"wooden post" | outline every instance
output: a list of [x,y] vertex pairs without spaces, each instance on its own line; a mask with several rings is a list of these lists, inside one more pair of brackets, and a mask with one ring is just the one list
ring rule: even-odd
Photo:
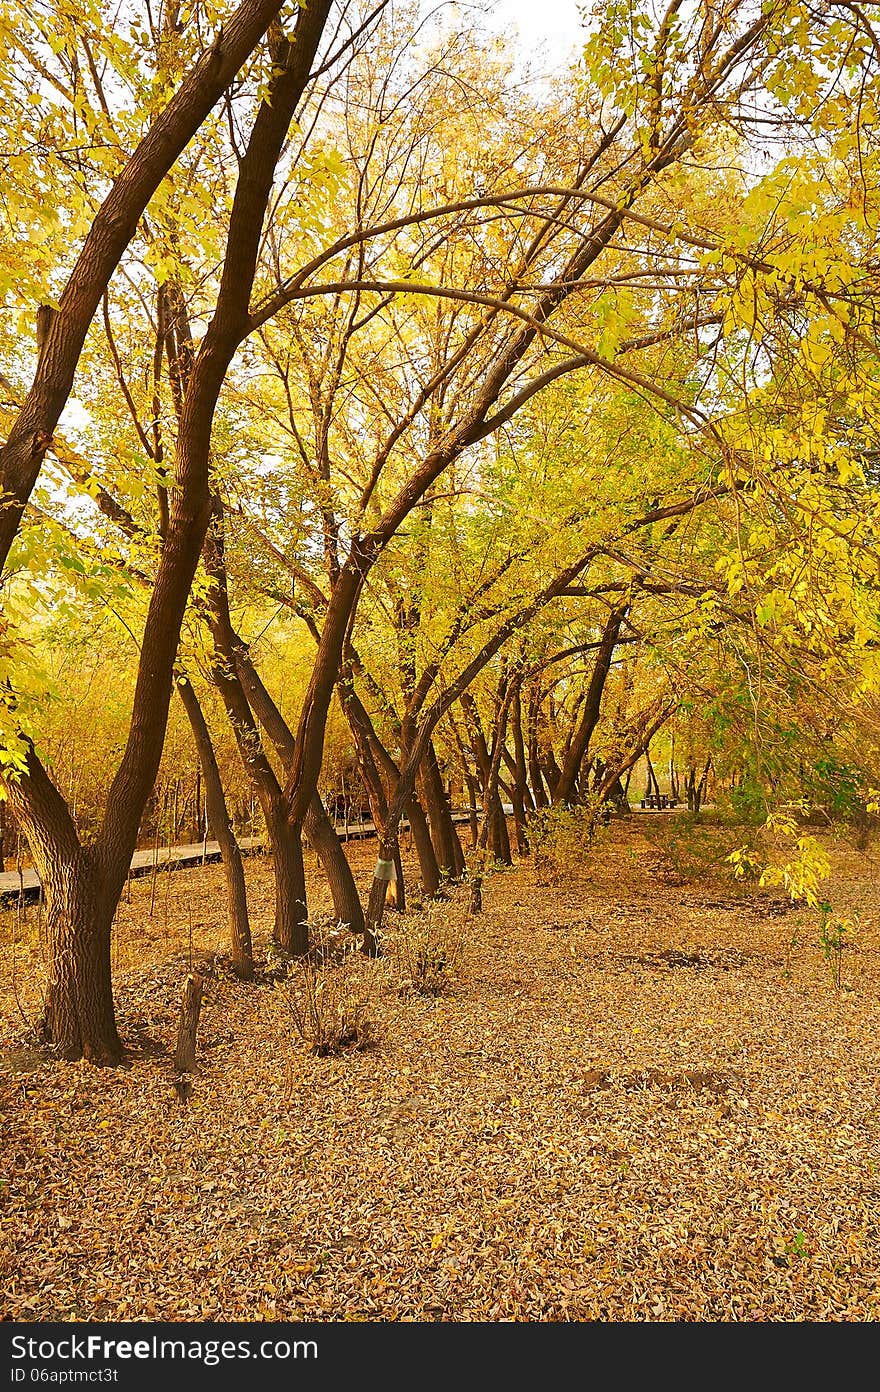
[[181,1004],[177,1044],[174,1060],[174,1067],[177,1073],[192,1073],[196,1071],[196,1038],[202,1001],[203,977],[197,973],[190,973],[185,981]]

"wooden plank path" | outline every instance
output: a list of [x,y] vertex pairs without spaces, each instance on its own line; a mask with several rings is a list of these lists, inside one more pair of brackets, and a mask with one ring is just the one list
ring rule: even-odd
[[[221,857],[219,845],[215,840],[161,848],[157,852],[152,848],[134,852],[129,876],[135,878],[151,874],[155,865],[157,871],[172,871],[220,861]],[[30,902],[40,901],[42,887],[37,871],[31,867],[16,871],[10,871],[0,874],[0,904],[8,905],[19,900]],[[342,841],[362,839],[376,836],[376,827],[372,821],[354,821],[336,825],[337,834]],[[265,849],[264,839],[260,837],[241,838],[239,844],[243,854],[261,854]],[[467,821],[467,814],[454,814],[456,822]],[[408,830],[408,822],[403,822],[400,830]]]

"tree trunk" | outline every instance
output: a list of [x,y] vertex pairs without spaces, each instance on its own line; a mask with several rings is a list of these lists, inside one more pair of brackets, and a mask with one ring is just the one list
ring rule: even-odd
[[610,669],[614,652],[625,615],[625,608],[612,610],[605,625],[577,728],[566,752],[560,777],[553,791],[553,802],[566,804],[572,801],[576,783],[590,740],[599,718],[603,693]]
[[114,908],[101,894],[95,865],[86,850],[81,850],[72,861],[43,870],[43,882],[46,895],[46,920],[50,951],[50,966],[43,1024],[44,1038],[68,1061],[83,1058],[98,1065],[119,1063],[124,1051],[116,1028],[111,979],[111,930]]
[[553,789],[558,786],[562,776],[562,772],[556,760],[554,751],[551,745],[548,744],[545,751],[543,761],[543,775],[548,788]]
[[423,809],[417,798],[413,795],[407,807],[407,814],[412,832],[414,845],[419,863],[422,891],[425,897],[432,898],[436,896],[440,888],[440,873],[430,833],[428,822]]
[[496,863],[509,866],[513,863],[506,817],[496,779],[496,783],[491,794],[489,849],[492,860]]
[[[506,842],[507,860],[501,863],[511,864],[510,850],[505,817],[498,790],[501,756],[504,745],[508,712],[512,689],[508,687],[506,693],[502,681],[496,710],[492,749],[488,763],[484,768],[484,794],[483,813],[471,882],[470,912],[475,915],[481,913],[483,908],[482,887],[488,855],[498,860],[503,856]],[[489,753],[480,729],[479,738],[482,751]]]
[[193,972],[186,979],[182,996],[179,1020],[177,1042],[174,1060],[174,1070],[179,1073],[194,1073],[196,1069],[196,1040],[202,1002],[203,980],[202,976]]
[[[348,924],[352,932],[361,933],[364,929],[364,918],[359,896],[345,851],[320,797],[316,791],[309,803],[304,820],[304,831],[315,851],[328,882],[337,921]],[[294,738],[281,712],[265,686],[253,663],[245,643],[230,627],[229,638],[236,672],[256,717],[274,745],[286,773],[293,758]]]
[[360,934],[364,932],[364,914],[347,858],[335,829],[325,809],[320,796],[316,793],[311,801],[305,820],[304,829],[310,843],[316,852],[329,885],[337,922],[346,924],[353,933]]
[[644,755],[646,762],[648,774],[648,786],[647,797],[652,795],[659,800],[660,792],[659,785],[653,765],[650,756],[649,748],[646,748]]
[[219,845],[226,883],[227,917],[233,968],[242,979],[252,979],[254,967],[245,878],[241,851],[234,833],[216,758],[207,723],[194,689],[187,677],[178,677],[176,687],[190,724],[204,777],[207,820],[212,835]]
[[287,952],[296,955],[305,955],[309,948],[305,878],[300,827],[287,819],[284,800],[279,798],[275,807],[265,818],[273,857],[275,886],[275,915],[272,940]]
[[431,837],[439,867],[452,880],[457,880],[464,872],[465,866],[464,857],[452,817],[433,743],[429,740],[422,764],[422,781],[431,833]]
[[526,823],[528,812],[534,810],[534,803],[529,791],[524,739],[522,727],[521,696],[521,677],[515,680],[511,706],[511,727],[513,738],[514,753],[511,770],[513,778],[513,800],[517,846],[517,852],[522,857],[528,856],[530,852]]
[[406,913],[406,894],[405,881],[401,856],[399,841],[395,847],[393,859],[394,873],[388,887],[388,893],[386,899],[387,906],[399,913]]
[[[483,821],[480,832],[478,848],[497,863],[511,865],[512,859],[505,815],[498,790],[498,776],[504,733],[503,729],[499,731],[498,723],[503,709],[505,722],[508,703],[503,697],[496,712],[493,750],[490,754],[476,704],[470,692],[463,692],[460,703],[468,725],[472,745],[480,772],[483,796]],[[495,765],[494,777],[491,771]],[[487,830],[484,838],[483,827]]]
[[528,751],[529,773],[534,804],[537,809],[549,806],[549,799],[545,788],[540,759],[538,728],[541,700],[541,681],[539,677],[530,687],[528,713]]
[[469,806],[469,823],[472,849],[476,849],[478,841],[479,831],[478,802],[477,804],[478,786],[477,780],[471,772],[466,772],[465,777],[468,790]]

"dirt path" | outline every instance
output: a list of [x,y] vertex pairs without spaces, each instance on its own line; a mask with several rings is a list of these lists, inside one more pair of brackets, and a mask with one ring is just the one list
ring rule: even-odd
[[[196,955],[223,942],[219,872],[172,875],[167,923],[161,898],[149,921],[147,886],[137,887],[120,917],[118,991],[124,1033],[137,1047],[130,1068],[106,1072],[49,1063],[14,1041],[0,1079],[4,1157],[0,1307],[18,1318],[469,1319],[872,1319],[880,1307],[880,1108],[876,1084],[880,1014],[880,909],[875,891],[876,855],[835,848],[834,902],[862,919],[856,947],[844,957],[845,992],[833,990],[812,922],[767,893],[744,893],[646,817],[605,835],[581,874],[545,887],[527,864],[489,880],[483,917],[468,924],[464,975],[452,994],[433,999],[401,994],[394,934],[385,960],[371,968],[379,1046],[339,1058],[314,1058],[297,1045],[278,989],[210,979],[201,1042],[203,1065],[191,1104],[181,1108],[169,1086],[168,1046],[191,934]],[[16,992],[26,1014],[36,1000],[37,922],[18,924]],[[266,866],[248,866],[255,921],[266,923],[271,889]],[[0,999],[11,1037],[19,1026],[7,979]],[[365,847],[356,868],[367,879],[373,862]],[[448,914],[463,925],[465,907],[454,902]]]

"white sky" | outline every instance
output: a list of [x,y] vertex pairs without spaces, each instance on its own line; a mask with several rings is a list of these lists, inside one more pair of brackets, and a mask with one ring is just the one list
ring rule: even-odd
[[524,58],[535,61],[549,70],[565,67],[577,56],[585,40],[585,32],[580,22],[578,11],[578,0],[421,0],[422,14],[433,13],[442,28],[464,28],[468,23],[468,10],[475,10],[482,13],[486,27],[492,28],[512,39]]
[[521,47],[537,56],[538,50],[544,48],[550,61],[565,63],[575,56],[583,45],[586,35],[580,20],[576,0],[497,0],[492,9],[494,26],[501,30],[518,29]]

